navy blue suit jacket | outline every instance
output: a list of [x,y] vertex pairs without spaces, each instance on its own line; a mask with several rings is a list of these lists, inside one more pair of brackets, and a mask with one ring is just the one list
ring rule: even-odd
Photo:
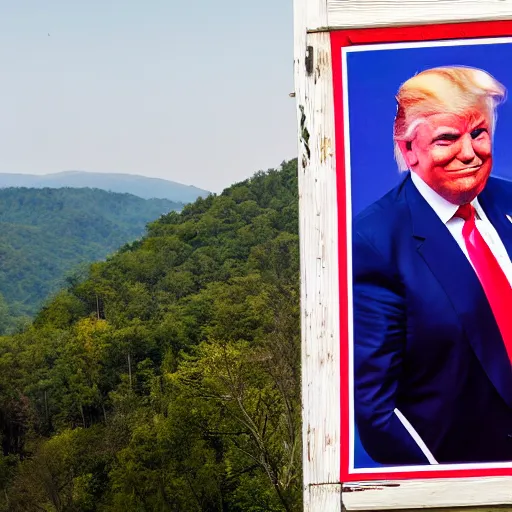
[[[353,224],[354,374],[354,397],[355,417],[361,441],[369,455],[377,462],[394,465],[427,464],[427,458],[396,413],[396,408],[406,418],[439,463],[455,463],[512,461],[512,368],[493,314],[474,270],[446,227],[418,191],[408,175],[401,184],[356,217]],[[511,256],[512,252],[512,224],[505,215],[512,215],[512,182],[491,177],[478,200]]]

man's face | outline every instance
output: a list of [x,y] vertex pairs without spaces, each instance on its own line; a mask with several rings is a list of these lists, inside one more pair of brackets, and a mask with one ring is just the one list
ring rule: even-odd
[[428,116],[416,129],[415,138],[409,143],[400,143],[402,152],[410,169],[415,172],[436,192],[451,203],[459,205],[469,202],[477,196],[484,188],[492,168],[492,154],[489,118],[480,111],[472,110],[461,116],[452,114],[436,114]]

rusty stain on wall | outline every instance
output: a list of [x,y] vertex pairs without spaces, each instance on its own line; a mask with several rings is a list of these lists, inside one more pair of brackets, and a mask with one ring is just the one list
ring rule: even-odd
[[320,144],[320,160],[322,164],[326,161],[328,157],[332,157],[333,155],[331,138],[327,137],[323,137]]

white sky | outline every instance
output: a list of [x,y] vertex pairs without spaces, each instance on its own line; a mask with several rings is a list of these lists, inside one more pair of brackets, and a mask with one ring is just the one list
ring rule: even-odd
[[255,2],[196,0],[17,0],[0,2],[0,171],[39,174],[69,170],[130,173],[168,179],[218,192],[234,182],[245,179],[258,170],[273,167],[297,155],[295,104],[289,94],[293,89],[293,0],[261,0]]

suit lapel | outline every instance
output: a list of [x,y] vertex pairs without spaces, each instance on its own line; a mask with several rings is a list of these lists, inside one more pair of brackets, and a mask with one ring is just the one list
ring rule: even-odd
[[512,206],[505,204],[505,201],[501,202],[495,200],[487,187],[480,195],[478,199],[489,220],[495,228],[507,251],[510,259],[512,259]]
[[454,308],[473,350],[490,380],[508,405],[512,408],[512,371],[506,350],[493,314],[481,285],[471,265],[447,228],[420,194],[410,179],[405,188],[406,199],[410,207],[413,231],[413,236],[417,241],[417,250],[446,293]]

